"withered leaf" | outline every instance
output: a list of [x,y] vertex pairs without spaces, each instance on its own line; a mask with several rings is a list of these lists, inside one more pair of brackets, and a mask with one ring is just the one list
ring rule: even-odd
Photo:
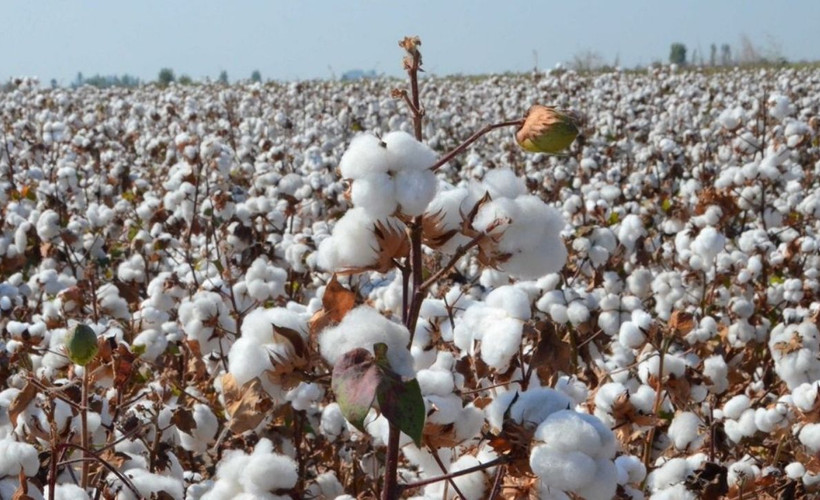
[[193,417],[191,410],[185,407],[178,407],[173,410],[170,422],[183,432],[192,435],[197,426],[196,422]]
[[262,421],[273,406],[273,402],[263,388],[260,379],[256,377],[248,381],[240,387],[232,374],[228,373],[222,376],[223,394],[230,419],[227,425],[230,430],[236,433],[241,433],[254,428]]
[[37,390],[36,386],[31,382],[27,382],[23,388],[12,400],[8,408],[10,421],[13,427],[17,427],[17,421],[19,416],[36,396]]
[[681,336],[686,335],[694,329],[695,324],[693,314],[682,311],[676,310],[672,314],[668,322],[668,325],[671,330]]
[[557,372],[571,373],[571,348],[568,343],[559,338],[553,323],[546,321],[541,321],[535,325],[535,329],[538,333],[538,342],[532,355],[530,363],[534,368],[538,369],[539,374],[548,376]]
[[325,289],[322,299],[322,309],[316,312],[309,321],[308,325],[312,336],[314,336],[328,326],[338,323],[342,320],[349,310],[351,310],[355,304],[355,293],[343,287],[338,281],[336,274],[333,274]]

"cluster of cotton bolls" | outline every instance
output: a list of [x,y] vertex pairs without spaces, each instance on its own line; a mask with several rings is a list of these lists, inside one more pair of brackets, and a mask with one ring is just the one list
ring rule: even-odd
[[[401,476],[408,481],[469,468],[498,458],[497,446],[510,422],[529,428],[526,460],[541,498],[611,498],[615,489],[632,498],[696,498],[706,470],[717,470],[732,495],[782,488],[817,491],[820,476],[809,458],[820,450],[819,383],[820,241],[820,78],[814,68],[706,72],[663,69],[581,75],[564,69],[533,75],[459,79],[429,77],[422,80],[423,142],[412,137],[413,121],[401,102],[390,98],[395,80],[114,88],[45,89],[29,78],[11,82],[3,91],[0,186],[0,497],[12,497],[25,476],[31,498],[49,497],[37,472],[47,468],[50,400],[58,432],[76,436],[82,426],[74,395],[85,369],[91,374],[88,422],[94,447],[110,446],[124,462],[111,462],[144,497],[161,491],[175,498],[273,498],[297,495],[332,498],[364,492],[361,478],[374,483],[388,424],[374,409],[363,433],[346,422],[327,382],[328,369],[348,350],[385,342],[392,369],[419,382],[427,416],[424,438],[438,447],[438,456],[403,439]],[[548,94],[558,108],[583,108],[585,140],[563,155],[524,154],[510,133],[494,131],[434,171],[438,159],[486,124],[514,119]],[[397,266],[410,252],[408,230],[421,221],[425,280],[455,256],[452,270],[428,288],[414,333],[401,326],[405,277]],[[221,382],[228,374],[240,387],[258,378],[260,394],[274,402],[256,428],[239,437],[227,430],[232,409]],[[329,270],[354,274],[339,280],[356,295],[352,305],[319,332],[309,319],[322,310]],[[65,357],[66,338],[76,323],[88,324],[99,339],[99,358],[85,368]],[[487,495],[500,468],[490,468],[453,481],[469,499]],[[72,461],[58,470],[56,498],[94,497],[73,482],[81,468]],[[421,499],[456,495],[445,480],[413,491]],[[102,487],[125,499],[137,495],[110,473]],[[41,386],[27,385],[33,376],[65,399],[48,397]],[[500,488],[519,487],[506,468]],[[290,422],[312,431],[297,440]],[[308,474],[297,478],[296,456]],[[236,452],[224,448],[259,441]]]

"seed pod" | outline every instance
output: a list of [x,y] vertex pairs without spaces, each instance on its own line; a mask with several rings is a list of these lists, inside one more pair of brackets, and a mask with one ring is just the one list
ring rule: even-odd
[[528,111],[523,124],[516,133],[516,140],[523,149],[530,152],[557,153],[567,148],[578,135],[579,129],[575,118],[568,113],[561,112],[553,108],[540,105],[533,105]]
[[65,348],[67,355],[72,362],[78,365],[85,366],[95,357],[98,351],[97,336],[92,328],[83,324],[79,324],[65,336]]

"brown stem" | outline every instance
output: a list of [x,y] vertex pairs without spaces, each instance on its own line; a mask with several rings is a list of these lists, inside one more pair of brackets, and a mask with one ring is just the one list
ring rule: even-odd
[[98,462],[121,480],[125,486],[129,488],[136,496],[138,499],[142,496],[127,476],[123,475],[120,471],[103,459],[96,453],[93,451],[80,445],[69,443],[63,443],[58,446],[59,449],[70,448],[78,449]]
[[[663,389],[663,375],[665,354],[671,343],[672,339],[671,335],[663,339],[659,354],[658,379],[657,378],[656,394],[653,406],[653,415],[657,417],[663,399],[662,395]],[[649,470],[649,463],[651,459],[651,452],[657,430],[657,426],[653,425],[648,434],[644,447],[644,452],[643,461],[647,470]]]
[[521,126],[524,122],[523,118],[516,120],[511,120],[488,125],[476,132],[460,145],[442,157],[428,169],[435,171],[461,153],[477,140],[491,131],[500,128],[514,126]]
[[432,478],[424,479],[414,482],[401,485],[401,489],[402,491],[427,485],[465,475],[480,471],[499,465],[505,464],[511,459],[506,455],[502,455],[502,456],[482,464],[446,474],[445,475]]
[[386,459],[384,481],[381,498],[383,500],[398,500],[401,490],[398,480],[398,456],[400,441],[400,431],[398,427],[389,421],[389,430]]
[[[436,449],[432,447],[430,447],[431,454],[439,467],[441,469],[442,473],[447,474],[448,472],[446,467],[439,456]],[[463,499],[467,498],[460,490],[452,478],[447,478],[448,483],[452,486],[456,493]]]
[[83,449],[83,457],[81,481],[81,489],[86,490],[88,486],[90,459],[88,452],[89,448],[88,423],[87,416],[88,400],[89,371],[87,366],[83,366],[82,390],[81,394],[82,400],[82,405],[80,409],[81,423],[81,445]]

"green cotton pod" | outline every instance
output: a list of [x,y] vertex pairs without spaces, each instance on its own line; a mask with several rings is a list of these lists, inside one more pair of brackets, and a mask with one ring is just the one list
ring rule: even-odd
[[97,336],[92,328],[81,323],[67,334],[65,340],[65,348],[68,358],[74,363],[81,366],[86,366],[96,355],[98,351]]

